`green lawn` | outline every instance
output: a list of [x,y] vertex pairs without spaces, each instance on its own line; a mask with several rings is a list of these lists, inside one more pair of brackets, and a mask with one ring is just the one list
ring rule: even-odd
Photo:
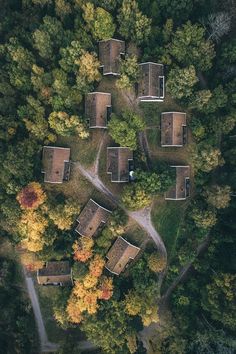
[[175,254],[175,248],[177,237],[178,239],[180,225],[183,219],[187,203],[187,201],[165,201],[164,198],[158,198],[155,202],[152,211],[152,219],[153,223],[163,240],[165,244],[167,251],[169,261]]
[[90,135],[88,139],[82,140],[77,137],[59,137],[57,143],[61,146],[71,147],[71,160],[74,162],[78,161],[84,165],[85,167],[89,167],[94,163],[97,153],[101,138],[102,138],[103,132],[100,128],[95,130],[90,129]]
[[[36,289],[39,297],[40,306],[42,313],[45,326],[49,341],[53,342],[58,343],[62,340],[66,333],[57,323],[53,316],[53,307],[54,299],[59,295],[62,290],[62,287],[50,286],[42,286],[36,285]],[[75,340],[77,341],[85,339],[84,335],[82,333],[78,327],[72,331],[75,336]]]

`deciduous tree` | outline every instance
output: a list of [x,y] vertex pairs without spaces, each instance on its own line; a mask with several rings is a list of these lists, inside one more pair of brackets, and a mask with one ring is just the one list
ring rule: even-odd
[[179,68],[175,68],[170,70],[167,81],[167,90],[171,95],[173,97],[179,99],[190,97],[193,93],[193,90],[194,86],[198,81],[198,80],[195,69],[193,65],[191,65],[188,67],[183,69]]
[[96,40],[103,40],[107,39],[112,38],[115,31],[115,25],[112,18],[111,14],[101,7],[99,7],[95,8],[93,4],[91,2],[87,2],[87,3],[83,5],[83,11],[84,11],[83,15],[84,19],[86,22],[88,27],[91,31],[93,35]]
[[49,217],[60,230],[69,230],[71,227],[75,219],[76,215],[78,215],[80,211],[80,207],[77,202],[73,200],[69,197],[64,204],[60,204],[49,206],[48,215]]
[[224,327],[229,329],[233,331],[236,329],[236,321],[235,317],[236,305],[236,276],[232,274],[226,273],[221,273],[214,276],[211,283],[202,289],[202,305],[204,309],[208,312],[212,319],[221,323]]
[[217,222],[216,213],[214,210],[203,210],[196,207],[194,207],[191,213],[191,217],[195,223],[198,228],[200,228],[208,230],[212,228],[216,223]]
[[218,209],[224,208],[228,207],[231,199],[230,193],[231,195],[231,190],[230,186],[225,185],[225,186],[214,185],[205,191],[205,196],[208,203],[214,207]]
[[85,237],[81,237],[80,239],[73,244],[74,256],[74,258],[76,261],[85,262],[90,258],[91,258],[93,253],[92,249],[94,244],[94,242],[92,238]]
[[119,117],[114,114],[113,113],[111,119],[108,124],[109,133],[116,143],[120,144],[122,146],[128,147],[133,150],[137,149],[137,136],[138,132],[143,130],[145,126],[143,119],[135,113],[130,111],[126,111],[122,113],[121,117]]
[[141,209],[149,205],[150,205],[151,201],[152,200],[150,195],[145,192],[139,185],[132,184],[132,185],[125,186],[125,187],[122,193],[122,201],[125,206],[129,209],[132,210],[136,210]]
[[193,65],[197,70],[205,71],[211,68],[213,59],[215,55],[214,47],[212,43],[204,38],[205,34],[205,29],[197,24],[193,24],[189,21],[181,27],[177,29],[174,35],[171,43],[168,48],[169,53],[178,63],[187,66]]
[[142,13],[139,9],[136,0],[123,0],[122,5],[119,12],[118,18],[119,26],[120,24],[119,30],[120,34],[126,39],[130,39],[138,44],[140,44],[147,39],[150,34],[151,30],[151,20],[144,15]]
[[204,172],[209,172],[219,166],[221,166],[224,164],[224,160],[221,155],[221,151],[217,148],[215,148],[210,145],[203,143],[204,144],[199,144],[197,149],[193,150],[191,154],[191,157],[195,168],[200,170]]
[[157,252],[153,253],[152,252],[149,256],[148,254],[147,262],[149,269],[156,273],[162,272],[165,269],[166,265],[166,260],[164,257],[164,256]]
[[31,182],[25,187],[17,194],[17,199],[22,209],[36,209],[42,204],[46,201],[46,195],[42,188],[40,184],[36,182]]
[[119,79],[117,80],[116,84],[118,88],[123,89],[128,89],[132,87],[138,80],[140,72],[139,71],[139,67],[137,57],[133,55],[134,56],[127,56],[124,61],[121,62],[121,75]]
[[51,128],[54,129],[57,134],[64,136],[68,136],[78,134],[79,137],[83,139],[87,138],[89,134],[86,130],[83,123],[82,122],[78,116],[74,115],[69,116],[66,112],[52,112],[49,117],[48,121]]
[[24,212],[20,221],[18,230],[19,230],[20,237],[22,238],[22,243],[23,247],[26,247],[26,249],[32,252],[37,252],[43,249],[45,242],[45,232],[46,228],[48,225],[48,220],[41,213],[34,211],[30,210],[25,212]]

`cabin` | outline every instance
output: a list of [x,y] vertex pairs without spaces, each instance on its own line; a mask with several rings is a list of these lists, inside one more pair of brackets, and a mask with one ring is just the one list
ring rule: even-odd
[[186,113],[180,112],[163,112],[161,115],[161,146],[164,147],[182,147],[186,144],[187,140],[187,134],[186,117]]
[[166,192],[165,197],[166,200],[184,200],[190,196],[190,167],[188,166],[170,166],[175,169],[176,175],[176,181],[174,186],[173,186]]
[[111,38],[113,39],[99,41],[99,60],[103,69],[103,75],[110,75],[119,76],[120,74],[120,65],[121,59],[125,54],[125,42],[121,40],[115,39]]
[[78,224],[75,230],[80,236],[88,237],[92,237],[94,236],[101,230],[108,220],[112,212],[97,203],[92,199],[90,199],[80,214],[76,221],[77,221]]
[[115,182],[120,183],[125,182],[129,182],[131,177],[132,177],[133,168],[133,151],[126,147],[108,147],[107,150],[107,174],[111,174],[111,182]]
[[111,95],[110,93],[100,92],[91,92],[93,93],[88,93],[85,98],[85,115],[88,120],[89,118],[89,127],[92,128],[107,128],[107,123],[110,118],[112,109],[111,102]]
[[108,252],[106,256],[107,260],[105,267],[112,273],[116,275],[118,275],[126,269],[131,261],[134,260],[140,251],[140,248],[137,247],[133,245],[124,239],[123,237],[119,236]]
[[44,146],[42,154],[42,169],[41,171],[44,175],[44,183],[62,183],[69,180],[70,172],[70,148],[59,147],[49,146]]
[[37,278],[38,284],[43,285],[50,285],[65,286],[69,286],[73,285],[72,272],[72,270],[70,266],[68,261],[50,261],[45,264],[45,266],[37,271]]
[[148,62],[139,64],[140,70],[140,77],[138,85],[138,97],[140,101],[149,102],[154,102],[158,101],[161,102],[164,100],[165,92],[164,86],[165,84],[164,72],[164,68],[163,64]]

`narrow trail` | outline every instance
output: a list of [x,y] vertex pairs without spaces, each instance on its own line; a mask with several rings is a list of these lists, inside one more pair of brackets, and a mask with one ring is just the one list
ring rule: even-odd
[[146,128],[145,130],[139,133],[139,142],[141,149],[143,153],[146,158],[146,161],[147,167],[150,171],[152,168],[152,162],[151,157],[150,159],[151,154],[148,142],[146,131]]
[[[179,274],[172,283],[161,298],[161,302],[164,303],[168,302],[172,293],[181,281],[185,280],[193,264],[193,261],[191,261],[183,267]],[[199,245],[196,251],[196,257],[199,257],[205,250],[208,247],[210,239],[209,234],[204,241]]]
[[29,297],[30,298],[34,314],[38,330],[40,342],[41,349],[41,353],[51,352],[55,352],[59,348],[59,344],[51,343],[48,339],[46,331],[44,324],[42,315],[38,298],[34,285],[33,280],[32,278],[27,276],[25,270],[23,270],[23,272]]
[[101,153],[102,148],[104,143],[104,139],[106,135],[106,131],[104,130],[102,134],[102,137],[101,137],[98,149],[97,155],[93,166],[91,170],[94,174],[98,175],[99,163],[99,161]]

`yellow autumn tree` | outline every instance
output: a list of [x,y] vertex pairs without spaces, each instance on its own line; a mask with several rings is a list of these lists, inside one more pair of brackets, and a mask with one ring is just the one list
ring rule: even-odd
[[158,310],[158,306],[154,304],[148,305],[147,303],[146,311],[140,315],[142,320],[143,325],[145,326],[149,326],[152,322],[157,323],[159,322]]
[[65,204],[59,204],[53,207],[49,208],[48,213],[49,217],[58,228],[58,229],[63,230],[69,230],[71,227],[77,214],[79,214],[80,210],[80,207],[77,202],[69,198],[70,199],[67,199]]
[[44,236],[45,230],[48,225],[48,221],[43,215],[38,212],[30,210],[23,213],[19,224],[18,230],[20,235],[22,239],[22,246],[26,248],[28,250],[32,252],[37,252],[43,249],[44,243]]
[[37,209],[40,205],[44,203],[46,199],[46,195],[42,188],[40,184],[36,182],[31,182],[25,187],[17,194],[17,199],[22,209]]
[[112,297],[113,293],[113,282],[111,277],[102,276],[100,279],[99,286],[100,293],[99,295],[99,299],[104,300],[108,300]]
[[159,253],[155,252],[155,253],[150,254],[147,259],[147,262],[149,269],[156,273],[162,272],[165,269],[166,265],[166,259]]
[[30,271],[35,271],[43,267],[44,263],[44,262],[38,259],[36,254],[32,252],[24,252],[20,254],[20,256],[21,262],[26,269]]
[[74,251],[74,260],[82,262],[86,262],[88,259],[92,257],[93,252],[92,250],[94,243],[93,239],[88,237],[80,237],[80,239],[74,243],[72,247]]
[[132,334],[127,335],[126,340],[127,338],[127,345],[131,354],[135,354],[136,353],[138,348],[137,345],[137,341],[136,334],[134,333],[130,333]]
[[80,58],[76,64],[79,64],[79,77],[83,79],[88,83],[89,83],[100,80],[101,76],[100,71],[99,73],[100,64],[96,56],[95,55],[85,51],[83,51],[83,53]]
[[89,268],[90,275],[97,277],[100,277],[103,271],[105,265],[105,261],[100,255],[96,254],[92,260],[90,261]]
[[134,316],[138,315],[141,313],[142,305],[142,298],[134,291],[130,291],[125,297],[125,302],[124,300],[125,308],[126,311],[129,315]]
[[69,316],[72,322],[74,322],[79,323],[82,319],[82,315],[85,311],[89,314],[95,314],[97,311],[99,305],[98,304],[98,299],[100,292],[100,290],[95,287],[93,288],[89,288],[89,289],[84,286],[83,282],[79,281],[76,281],[70,297],[68,301],[67,310]]
[[67,312],[69,316],[70,321],[77,324],[81,322],[83,318],[81,311],[80,304],[76,296],[72,295],[71,295],[68,301],[67,308]]
[[89,273],[88,273],[83,280],[83,284],[86,289],[88,289],[92,288],[96,286],[98,282],[98,278],[97,277],[92,275]]

